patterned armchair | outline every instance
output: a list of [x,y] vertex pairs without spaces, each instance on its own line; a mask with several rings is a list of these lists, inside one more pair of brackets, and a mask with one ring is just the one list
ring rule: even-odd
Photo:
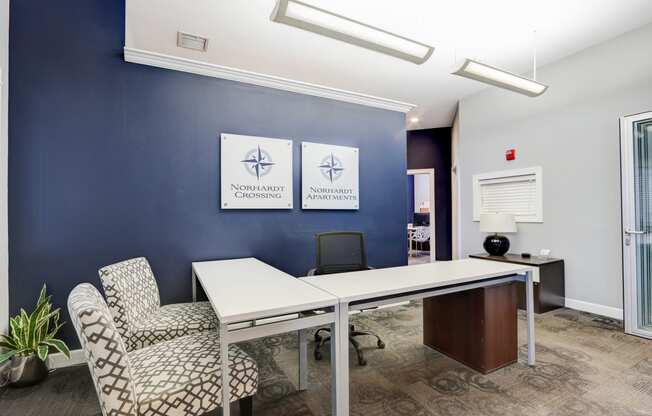
[[[219,340],[215,331],[198,333],[163,342],[132,352],[128,352],[103,298],[96,288],[85,282],[74,288],[68,299],[68,309],[86,357],[101,407],[103,416],[158,416],[162,415],[171,416],[200,415],[221,407],[221,361],[219,353]],[[235,346],[229,346],[229,359],[231,398],[240,402],[240,414],[252,415],[251,397],[257,392],[258,370],[256,363],[244,352]]]
[[99,270],[100,279],[114,320],[120,335],[124,338],[127,350],[132,351],[164,341],[191,334],[216,329],[217,325],[217,318],[209,302],[184,303],[161,306],[158,287],[154,275],[148,262],[144,257],[127,260],[104,267]]

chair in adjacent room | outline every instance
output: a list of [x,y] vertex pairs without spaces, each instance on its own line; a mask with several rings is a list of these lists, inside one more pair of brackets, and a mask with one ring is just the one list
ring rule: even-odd
[[430,228],[425,226],[419,226],[417,227],[413,227],[410,231],[411,234],[409,236],[410,248],[409,252],[411,256],[414,251],[412,247],[412,243],[416,243],[417,247],[416,253],[419,255],[423,244],[430,241]]
[[132,351],[164,341],[190,334],[217,329],[217,318],[209,302],[180,303],[161,306],[158,287],[152,270],[147,260],[143,257],[138,257],[104,267],[99,270],[100,279],[114,320],[119,332],[124,339],[128,351]]
[[[128,352],[107,305],[98,290],[92,284],[84,283],[75,287],[68,297],[68,310],[90,370],[103,415],[144,416],[196,416],[216,409],[222,406],[221,363],[219,338],[216,331],[197,333],[162,342],[136,351]],[[239,401],[241,415],[252,415],[252,398],[257,392],[259,371],[256,362],[236,346],[232,344],[229,348],[229,369],[231,402]]]
[[[331,274],[373,269],[368,266],[363,233],[359,232],[329,232],[316,235],[317,249],[317,266],[308,272],[308,276]],[[377,341],[377,347],[381,349],[385,348],[384,342],[373,332],[356,330],[354,325],[350,325],[349,340],[356,352],[359,365],[364,366],[366,361],[356,337],[365,336],[375,337]],[[330,328],[319,328],[315,334],[316,344],[314,354],[316,360],[321,360],[322,356],[321,349],[324,344],[330,341],[330,335],[321,335],[325,332],[330,332]]]

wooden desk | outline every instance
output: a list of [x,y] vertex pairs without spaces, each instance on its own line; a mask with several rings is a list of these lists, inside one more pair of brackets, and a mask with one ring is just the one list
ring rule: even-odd
[[[485,253],[471,255],[468,257],[499,262],[532,266],[534,269],[533,279],[534,283],[534,309],[537,314],[546,312],[560,308],[565,306],[565,285],[564,262],[562,259],[554,258],[542,259],[535,256],[528,258],[524,258],[519,255],[513,254],[507,254],[504,256],[494,256]],[[517,283],[517,289],[518,305],[519,309],[525,309],[525,289],[523,283]]]
[[517,309],[515,283],[511,282],[506,284],[481,288],[424,299],[423,304],[423,318],[424,344],[475,370],[486,374],[516,362],[518,357]]
[[[461,260],[446,261],[410,266],[404,266],[322,276],[308,277],[301,279],[339,298],[339,324],[338,359],[341,364],[338,368],[335,388],[340,398],[337,415],[347,416],[349,412],[348,340],[349,310],[362,310],[397,302],[415,299],[423,299],[509,284],[515,281],[525,281],[528,288],[528,365],[535,365],[534,316],[532,304],[532,267],[520,265],[484,261],[476,259],[465,259]],[[471,325],[473,321],[481,320],[482,316],[469,316],[469,321],[463,325]],[[445,311],[445,316],[448,320],[455,312]],[[516,317],[515,302],[512,302],[514,321]],[[474,340],[480,341],[480,337],[476,336]],[[512,348],[516,353],[516,344]]]

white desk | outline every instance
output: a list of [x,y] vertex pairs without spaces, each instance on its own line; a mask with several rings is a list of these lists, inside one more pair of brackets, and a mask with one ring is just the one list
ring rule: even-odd
[[[333,358],[331,362],[333,385],[337,385],[336,375],[341,365],[338,350],[339,318],[338,298],[324,291],[253,258],[200,262],[192,262],[193,300],[196,300],[197,281],[200,282],[219,320],[220,347],[222,372],[222,404],[230,403],[230,389],[223,386],[229,386],[228,355],[228,344],[293,331],[300,331],[300,361],[299,388],[304,389],[307,383],[307,340],[304,332],[306,328],[331,324],[332,333],[331,354]],[[264,319],[295,314],[295,318],[259,325],[253,323]],[[338,404],[343,399],[337,396],[339,389],[333,388],[332,403],[333,415],[337,410]],[[317,315],[305,315],[301,313],[324,308],[325,313]],[[228,405],[223,405],[223,416],[230,416],[230,410]],[[233,325],[247,321],[253,322],[250,326]]]
[[312,277],[301,279],[334,295],[339,299],[339,309],[337,330],[342,331],[337,335],[338,343],[336,385],[333,389],[338,389],[337,416],[348,416],[349,410],[348,339],[349,311],[374,307],[399,301],[419,299],[477,288],[491,286],[511,281],[525,281],[526,285],[528,333],[528,365],[535,365],[532,267],[521,265],[486,261],[475,259],[459,260],[390,268]]

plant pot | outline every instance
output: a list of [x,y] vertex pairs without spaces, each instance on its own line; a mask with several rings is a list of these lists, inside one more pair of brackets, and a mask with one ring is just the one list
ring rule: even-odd
[[11,361],[9,376],[10,385],[14,387],[27,387],[38,383],[44,380],[48,374],[48,369],[43,361],[35,355],[30,355],[28,356],[14,356]]

